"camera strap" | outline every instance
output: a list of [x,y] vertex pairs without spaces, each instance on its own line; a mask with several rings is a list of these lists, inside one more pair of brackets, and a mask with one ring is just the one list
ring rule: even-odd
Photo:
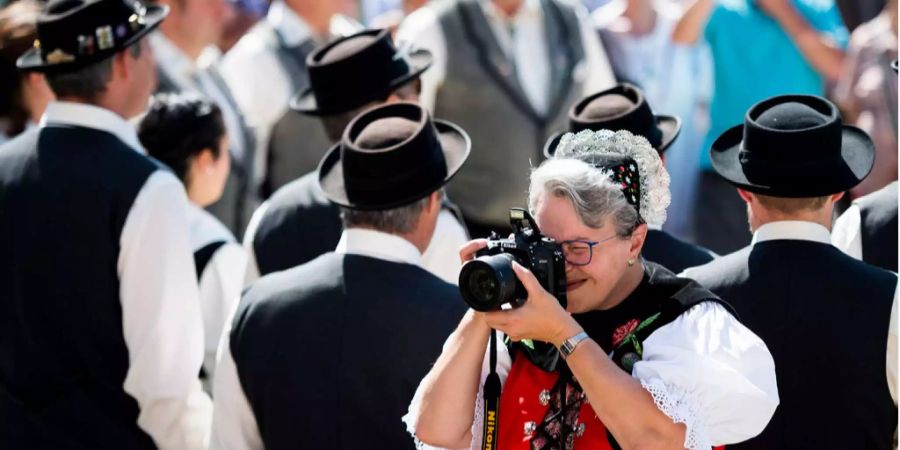
[[496,371],[497,361],[497,351],[496,346],[497,336],[497,331],[492,329],[489,344],[489,373],[485,381],[483,389],[484,405],[484,426],[482,440],[482,450],[495,450],[498,438],[499,420],[499,414],[501,391],[501,385],[499,376]]

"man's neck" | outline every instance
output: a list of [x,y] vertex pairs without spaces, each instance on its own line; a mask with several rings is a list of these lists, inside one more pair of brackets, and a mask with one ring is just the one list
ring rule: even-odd
[[526,0],[493,0],[494,5],[507,19],[515,17],[518,12]]
[[644,35],[651,32],[655,26],[656,18],[656,13],[651,0],[627,0],[625,10],[623,16],[627,18],[630,24],[629,34],[637,36]]
[[105,109],[114,113],[125,120],[127,120],[128,116],[127,112],[120,105],[112,104],[104,99],[109,96],[104,96],[100,99],[95,101],[91,101],[76,97],[71,96],[58,98],[57,100],[61,102],[66,102],[87,105]]

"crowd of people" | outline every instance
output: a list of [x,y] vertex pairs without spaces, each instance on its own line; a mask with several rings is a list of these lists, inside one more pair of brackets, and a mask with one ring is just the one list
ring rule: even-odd
[[[771,0],[271,0],[13,0],[0,7],[0,298],[0,449],[667,449],[897,449],[898,242],[897,1]],[[505,237],[538,241],[554,255],[484,259],[485,251],[514,252]],[[465,264],[487,264],[497,277],[460,283]],[[465,291],[478,289],[496,301],[488,309],[473,303]]]

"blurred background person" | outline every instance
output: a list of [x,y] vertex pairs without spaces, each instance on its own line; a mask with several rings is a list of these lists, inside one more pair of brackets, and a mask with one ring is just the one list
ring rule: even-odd
[[846,59],[834,95],[846,122],[861,128],[871,136],[876,148],[875,166],[868,177],[850,191],[854,198],[873,192],[897,179],[897,155],[898,147],[897,134],[898,118],[897,113],[898,93],[897,78],[890,65],[898,58],[898,37],[897,32],[898,0],[889,0],[880,14],[870,21],[863,24],[854,30],[851,36]]
[[256,145],[253,177],[262,197],[266,198],[279,187],[314,169],[307,151],[321,152],[330,142],[318,122],[289,111],[288,104],[292,95],[309,86],[306,58],[314,49],[334,36],[350,34],[358,29],[348,17],[338,14],[352,9],[346,0],[274,0],[265,16],[224,56],[222,72],[255,133]]
[[218,41],[217,46],[222,53],[226,53],[261,19],[265,16],[269,6],[269,0],[229,0],[233,13],[227,18],[222,35]]
[[241,293],[247,258],[245,253],[232,234],[218,219],[203,209],[221,197],[230,168],[229,142],[222,113],[215,103],[190,94],[159,94],[138,126],[138,136],[150,155],[168,166],[183,183],[188,197],[189,241],[193,252],[196,274],[199,283],[205,345],[205,352],[201,378],[207,391],[211,392],[217,345],[225,322],[235,308]]
[[745,217],[745,205],[733,188],[713,172],[708,151],[713,141],[727,129],[742,122],[745,112],[761,99],[785,93],[825,95],[827,84],[836,82],[842,67],[845,47],[849,36],[833,0],[695,0],[674,29],[673,39],[676,44],[693,45],[705,40],[710,49],[713,63],[713,89],[710,110],[710,126],[703,145],[695,150],[700,153],[702,171],[697,189],[697,205],[694,226],[698,243],[720,254],[730,253],[751,243]]
[[245,118],[229,87],[219,72],[218,61],[221,52],[215,46],[223,34],[225,23],[233,14],[231,5],[224,0],[158,0],[159,4],[169,5],[171,14],[159,30],[149,38],[156,56],[159,84],[157,92],[189,92],[200,93],[216,102],[220,107],[228,130],[232,167],[224,194],[220,200],[209,206],[209,210],[235,233],[242,233],[255,207],[259,204],[258,193],[252,178],[254,143],[253,133],[246,124]]
[[[419,76],[431,65],[431,54],[423,49],[404,56],[395,46],[386,30],[366,30],[319,47],[310,58],[311,87],[296,95],[290,107],[320,123],[332,144],[313,151],[320,158],[341,139],[344,131],[354,118],[364,111],[375,106],[399,101],[414,102],[418,100]],[[244,238],[244,245],[250,257],[247,278],[248,283],[262,275],[291,268],[304,263],[345,244],[339,241],[343,230],[338,206],[329,201],[319,186],[317,171],[312,171],[283,186],[255,212]],[[423,267],[448,282],[456,283],[461,265],[457,256],[458,248],[469,239],[455,206],[444,198],[434,232],[434,236],[422,257]]]
[[439,117],[460,124],[472,137],[474,148],[468,164],[448,187],[449,196],[460,206],[473,236],[484,237],[492,230],[509,230],[509,207],[524,205],[527,182],[522,176],[543,158],[543,145],[552,133],[566,129],[567,109],[582,96],[611,87],[615,81],[604,51],[583,7],[558,0],[454,0],[440,3],[429,3],[409,16],[400,27],[397,40],[428,49],[434,57],[432,68],[422,76],[421,103]]
[[684,45],[673,42],[672,33],[683,12],[683,2],[671,0],[613,0],[592,12],[592,21],[599,34],[618,80],[635,84],[642,89],[648,101],[661,111],[681,117],[680,138],[666,150],[666,167],[671,177],[672,200],[665,229],[688,240],[694,240],[693,220],[699,171],[700,154],[697,150],[703,143],[709,124],[709,103],[711,94],[712,68],[708,47],[703,43],[696,45]]
[[16,59],[32,47],[36,38],[36,21],[41,9],[41,4],[34,0],[21,0],[4,7],[0,12],[0,86],[4,86],[0,91],[0,144],[37,124],[48,103],[54,99],[54,95],[48,86],[43,74],[35,72],[20,72],[16,67]]

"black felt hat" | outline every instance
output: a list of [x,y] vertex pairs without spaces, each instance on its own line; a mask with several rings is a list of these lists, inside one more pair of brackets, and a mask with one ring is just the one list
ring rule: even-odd
[[[681,123],[679,117],[666,115],[655,115],[646,100],[640,89],[628,83],[621,83],[609,89],[586,97],[572,107],[569,113],[570,131],[575,133],[585,130],[597,131],[603,129],[614,131],[625,130],[635,135],[645,137],[656,150],[663,153],[680,133]],[[552,156],[564,133],[557,133],[549,139],[544,148],[544,153],[547,158]]]
[[449,122],[431,119],[427,111],[414,103],[394,103],[373,108],[357,116],[345,129],[341,142],[330,149],[319,165],[319,184],[329,200],[336,204],[353,209],[368,210],[382,210],[402,206],[419,200],[439,189],[455,175],[468,157],[471,145],[468,135],[459,127]]
[[364,30],[320,47],[309,55],[307,59],[310,86],[291,99],[290,106],[292,110],[311,115],[331,115],[350,111],[373,101],[381,100],[398,88],[416,78],[430,66],[432,59],[431,53],[425,50],[413,50],[408,52],[395,46],[388,30]]
[[750,108],[745,117],[744,124],[733,127],[722,134],[712,145],[710,152],[713,169],[733,185],[752,192],[777,197],[813,197],[829,195],[844,191],[860,183],[873,168],[875,154],[873,142],[865,132],[855,127],[843,125],[836,106],[824,98],[807,95],[784,95],[763,100]]
[[23,54],[17,61],[17,67],[23,70],[45,72],[62,72],[74,70],[105,59],[135,43],[158,26],[168,13],[168,6],[143,6],[139,1],[119,0],[52,0],[46,5],[36,23],[37,38],[34,47]]

